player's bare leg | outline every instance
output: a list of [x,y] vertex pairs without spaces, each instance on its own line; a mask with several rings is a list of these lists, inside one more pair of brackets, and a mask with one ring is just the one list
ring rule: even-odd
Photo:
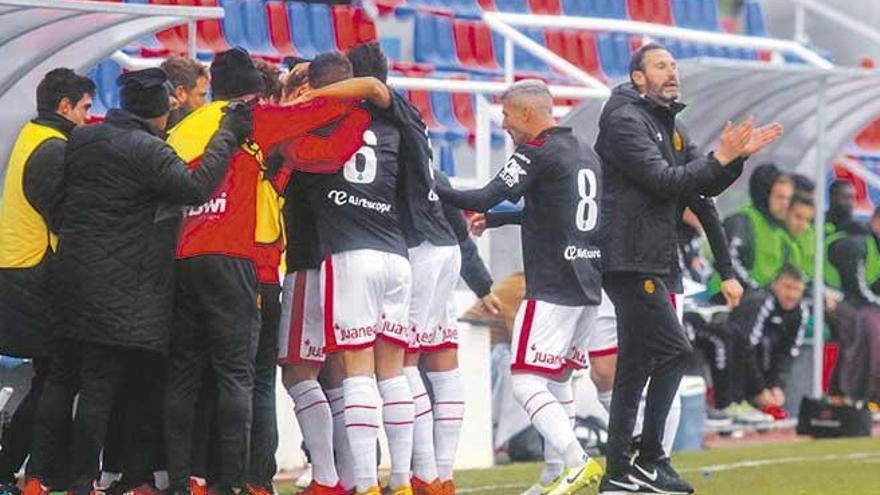
[[617,353],[605,355],[596,357],[590,356],[590,376],[597,390],[597,398],[606,411],[610,410],[611,397],[617,361]]

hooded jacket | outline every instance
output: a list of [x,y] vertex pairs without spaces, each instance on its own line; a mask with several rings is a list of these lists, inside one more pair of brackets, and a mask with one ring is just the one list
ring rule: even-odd
[[221,127],[214,135],[204,155],[199,169],[191,171],[150,122],[124,110],[112,109],[104,123],[75,129],[68,144],[65,162],[64,193],[55,209],[59,213],[59,244],[55,267],[58,315],[63,324],[61,337],[88,342],[165,353],[168,347],[172,309],[174,255],[180,216],[160,219],[160,207],[201,204],[209,197],[225,175],[233,152],[238,146],[238,140],[232,132]]
[[749,180],[749,192],[751,203],[725,219],[723,223],[726,235],[730,242],[730,250],[736,277],[745,289],[755,289],[766,285],[774,279],[776,274],[791,257],[784,226],[769,213],[769,198],[772,187],[781,174],[774,164],[766,163],[755,168]]
[[711,155],[700,154],[676,116],[685,106],[676,102],[669,107],[663,107],[638,92],[630,82],[615,87],[601,114],[595,149],[602,161],[602,187],[600,223],[600,234],[604,272],[636,272],[665,276],[673,291],[681,288],[678,252],[678,228],[685,207],[690,207],[703,224],[714,254],[726,276],[731,276],[726,242],[712,198],[722,192],[740,176],[744,160],[738,159],[724,167]]

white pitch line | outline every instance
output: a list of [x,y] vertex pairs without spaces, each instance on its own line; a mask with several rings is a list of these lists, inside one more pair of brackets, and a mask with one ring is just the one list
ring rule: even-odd
[[[862,460],[862,462],[880,462],[880,453],[862,452],[858,453],[789,457],[740,462],[678,469],[681,473],[691,472],[718,472],[745,468],[813,461],[842,460]],[[531,486],[524,484],[506,484],[502,485],[490,485],[456,489],[456,493],[467,494],[507,489],[514,489],[523,490]]]

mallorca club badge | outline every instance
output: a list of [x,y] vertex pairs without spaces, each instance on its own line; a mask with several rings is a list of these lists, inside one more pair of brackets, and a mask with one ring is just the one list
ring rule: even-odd
[[673,140],[673,146],[675,151],[680,153],[683,149],[683,141],[680,133],[676,130],[674,133]]
[[650,279],[646,279],[644,282],[644,289],[647,294],[652,294],[654,293],[656,288],[655,285],[654,281]]

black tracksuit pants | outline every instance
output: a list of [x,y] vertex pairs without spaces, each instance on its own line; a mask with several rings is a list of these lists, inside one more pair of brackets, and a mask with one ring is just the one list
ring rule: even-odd
[[648,389],[639,457],[648,460],[655,460],[664,456],[662,441],[666,418],[677,391],[692,348],[671,306],[669,292],[662,278],[656,275],[633,273],[606,273],[602,284],[615,306],[618,332],[618,358],[610,414],[608,452],[608,472],[612,475],[619,475],[626,471],[628,461],[627,452],[630,446],[639,404],[646,382],[651,379]]
[[[73,395],[78,389],[79,396],[70,436],[70,451],[65,463],[69,466],[73,492],[77,495],[86,495],[92,491],[92,484],[99,474],[99,461],[114,405],[122,404],[127,414],[145,418],[155,416],[161,393],[161,378],[163,371],[163,361],[160,355],[143,350],[67,340],[63,344],[62,359],[52,360],[64,363],[51,369],[47,387],[39,404],[34,435],[34,451],[29,474],[50,480],[53,476],[45,471],[63,452],[64,427],[70,414]],[[152,421],[138,421],[128,433],[128,441],[139,446],[133,459],[126,459],[132,481],[145,481],[150,479],[156,453],[153,440],[159,435],[158,424]]]
[[741,358],[743,350],[742,339],[734,332],[730,332],[730,326],[725,323],[708,323],[699,314],[691,313],[685,313],[684,322],[696,351],[702,354],[710,370],[715,404],[715,408],[724,409],[733,403],[742,401],[745,397],[742,380],[744,373],[744,366]]
[[206,369],[210,366],[216,380],[216,435],[220,465],[215,483],[221,489],[244,486],[248,464],[254,378],[254,363],[260,327],[260,314],[256,274],[252,261],[217,255],[205,255],[177,261],[174,319],[164,406],[166,458],[171,490],[187,491],[189,487],[189,478],[192,473],[193,434],[196,406],[202,387]]
[[275,393],[277,370],[278,346],[278,332],[281,310],[280,299],[281,285],[262,283],[260,287],[262,306],[261,313],[262,321],[255,363],[255,379],[253,397],[253,420],[251,436],[251,457],[249,469],[249,482],[271,490],[272,482],[277,470],[275,456],[279,443],[277,427]]
[[41,357],[32,359],[33,374],[29,390],[16,409],[7,427],[3,433],[0,454],[0,483],[13,483],[17,472],[23,464],[30,452],[35,415],[44,384],[49,373],[50,357]]

